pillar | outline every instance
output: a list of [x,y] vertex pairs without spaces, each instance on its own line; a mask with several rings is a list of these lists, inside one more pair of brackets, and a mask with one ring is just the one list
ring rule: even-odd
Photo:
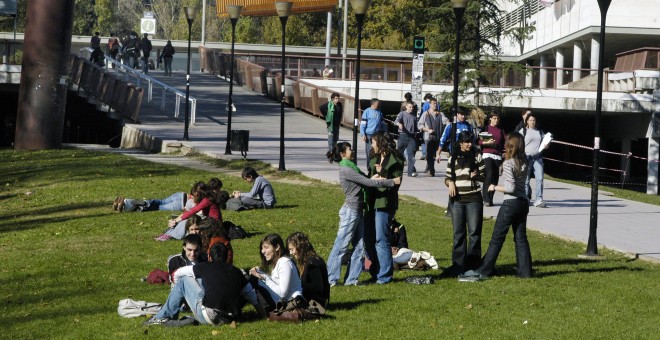
[[563,85],[564,85],[564,52],[562,49],[558,49],[555,54],[555,58],[556,62],[555,66],[556,68],[556,87],[558,88]]
[[573,44],[573,64],[572,68],[574,69],[572,72],[572,81],[575,82],[581,79],[581,75],[582,61],[582,49],[580,45],[581,41],[575,41]]
[[548,66],[548,56],[547,54],[544,54],[540,55],[540,60],[539,79],[539,89],[543,89],[547,88],[547,70],[548,69],[544,68]]
[[[526,74],[525,81],[525,87],[530,88],[534,85],[533,84],[534,69],[528,69],[528,73]],[[531,60],[527,60],[526,62],[526,66],[529,67],[533,66],[533,61]]]
[[15,143],[15,149],[22,150],[35,150],[57,148],[61,147],[63,135],[64,115],[68,85],[65,77],[70,51],[74,10],[74,0],[32,0],[27,3],[26,24],[26,29],[24,41],[22,71],[19,93]]
[[658,189],[658,165],[660,160],[659,153],[660,143],[660,138],[648,137],[648,147],[647,180],[647,194],[652,194],[657,195],[660,193]]
[[599,62],[598,64],[600,46],[599,37],[594,35],[591,39],[591,44],[590,65],[590,70],[591,68],[590,74],[597,74],[598,66],[599,68]]

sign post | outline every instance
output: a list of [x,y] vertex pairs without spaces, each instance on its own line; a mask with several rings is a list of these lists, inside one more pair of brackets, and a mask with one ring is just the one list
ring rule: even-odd
[[421,107],[423,95],[422,96],[423,74],[424,61],[425,43],[425,38],[420,36],[415,36],[413,44],[412,75],[411,84],[411,92],[413,101],[418,105],[419,109],[417,113],[418,117],[421,115]]

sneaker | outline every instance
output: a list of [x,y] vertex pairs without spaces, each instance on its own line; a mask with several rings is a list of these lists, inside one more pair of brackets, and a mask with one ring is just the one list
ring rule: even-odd
[[540,200],[534,203],[535,208],[536,207],[541,208],[546,208],[547,206],[545,202],[541,200]]
[[117,211],[119,210],[119,206],[122,201],[123,203],[123,197],[121,196],[117,196],[114,201],[112,207],[113,211]]
[[407,175],[410,177],[417,177],[418,175],[418,173],[417,172],[413,172],[413,173]]
[[154,316],[153,316],[142,324],[146,326],[153,325],[162,325],[166,323],[171,320],[168,318],[156,318],[155,314]]
[[163,234],[153,239],[156,241],[167,241],[173,238],[173,237],[167,234]]

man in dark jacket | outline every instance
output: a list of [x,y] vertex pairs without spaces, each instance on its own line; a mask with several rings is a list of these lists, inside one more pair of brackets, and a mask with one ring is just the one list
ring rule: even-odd
[[320,111],[324,119],[325,117],[328,133],[328,152],[331,152],[338,140],[339,136],[339,128],[342,120],[343,110],[343,106],[340,101],[340,94],[335,92],[331,96],[330,101],[326,104],[320,105]]
[[202,254],[202,240],[200,236],[196,234],[188,234],[183,239],[182,251],[181,254],[173,255],[168,258],[168,270],[173,287],[176,283],[174,277],[176,271],[180,268],[196,264],[200,262],[205,262],[206,256]]
[[256,307],[260,315],[264,316],[265,312],[258,302],[255,290],[241,271],[230,264],[226,263],[227,249],[223,244],[217,244],[210,249],[210,261],[191,266],[182,267],[174,274],[177,282],[160,311],[146,322],[145,325],[163,324],[179,325],[181,321],[177,320],[182,305],[184,301],[189,305],[194,315],[194,319],[201,324],[218,325],[235,321],[240,315],[243,299],[247,300]]
[[144,74],[148,74],[150,53],[152,50],[152,44],[150,40],[148,38],[148,34],[144,33],[143,37],[140,42],[140,47],[142,54],[142,63],[141,61],[142,69]]

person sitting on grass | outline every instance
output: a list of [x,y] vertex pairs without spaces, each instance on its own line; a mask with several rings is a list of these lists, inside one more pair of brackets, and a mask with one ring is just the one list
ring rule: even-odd
[[[205,217],[217,220],[222,224],[222,216],[220,206],[222,203],[218,194],[211,190],[209,186],[203,183],[193,197],[196,204],[194,207],[168,222],[168,227],[176,229],[176,225],[196,214],[200,211]],[[160,241],[165,241],[174,237],[166,233],[154,239]]]
[[240,199],[243,204],[249,209],[261,208],[270,209],[276,204],[276,200],[274,192],[270,182],[258,174],[256,170],[251,167],[246,167],[243,171],[241,177],[249,183],[253,183],[253,187],[249,193],[242,193],[239,191],[233,191],[233,198]]
[[202,240],[200,236],[195,234],[190,234],[183,238],[182,252],[179,254],[170,256],[168,259],[168,269],[172,286],[176,285],[175,278],[175,274],[178,269],[187,266],[193,265],[199,262],[205,262],[206,258],[206,255],[200,256],[202,245]]
[[201,246],[201,252],[207,254],[215,244],[221,243],[227,250],[227,256],[226,258],[228,263],[233,264],[233,251],[228,234],[227,228],[225,228],[224,223],[220,223],[219,221],[212,219],[206,219],[200,223],[199,230],[200,228]]
[[295,261],[300,276],[303,296],[308,302],[314,301],[318,302],[321,306],[326,307],[330,297],[330,285],[328,279],[328,273],[326,265],[323,259],[317,255],[307,236],[300,232],[295,232],[287,237],[287,244],[289,253]]
[[[227,250],[223,245],[219,244],[211,248],[209,262],[200,263],[193,266],[185,266],[176,271],[175,276],[176,283],[160,311],[143,324],[148,325],[154,325],[158,324],[176,326],[196,321],[201,324],[218,325],[234,322],[239,318],[244,299],[251,303],[257,310],[260,315],[265,316],[265,313],[259,303],[254,288],[247,280],[243,272],[230,264],[226,263]],[[184,302],[188,303],[195,319],[177,320]]]
[[300,278],[295,264],[287,255],[287,250],[280,235],[276,234],[269,234],[260,242],[260,249],[261,265],[250,269],[248,273],[252,276],[251,281],[257,292],[262,305],[267,312],[274,311],[278,302],[285,302],[298,297],[302,297],[302,287]]

